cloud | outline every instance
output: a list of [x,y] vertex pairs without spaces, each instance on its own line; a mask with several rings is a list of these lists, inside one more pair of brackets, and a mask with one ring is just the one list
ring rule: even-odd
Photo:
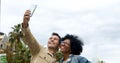
[[120,28],[119,30],[120,24],[120,17],[119,19],[120,13],[120,3],[119,5],[120,1],[118,0],[43,0],[29,0],[29,3],[28,0],[8,0],[10,1],[3,0],[1,3],[1,29],[0,29],[1,31],[6,33],[6,34],[11,31],[11,29],[10,27],[14,26],[14,25],[22,22],[23,15],[26,9],[29,9],[30,5],[36,3],[38,6],[33,16],[31,17],[30,24],[31,31],[37,40],[40,44],[45,45],[47,44],[47,41],[52,32],[57,32],[62,36],[64,36],[66,33],[75,34],[82,38],[85,44],[84,48],[84,52],[81,54],[94,62],[95,58],[101,59],[105,60],[106,63],[117,63],[119,62],[117,58],[119,58],[120,54],[119,56],[120,50],[119,52],[120,36]]
[[70,10],[67,12],[71,11],[75,11],[86,10],[100,8],[105,7],[110,5],[119,1],[120,0],[108,0],[110,1],[106,0],[52,0],[48,1],[42,2],[43,5],[48,6],[49,6],[49,8],[62,10],[65,11],[66,10]]

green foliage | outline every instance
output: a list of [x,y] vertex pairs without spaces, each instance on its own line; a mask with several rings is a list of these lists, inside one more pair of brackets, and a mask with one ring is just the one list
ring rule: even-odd
[[10,45],[8,46],[7,53],[6,51],[8,63],[30,63],[30,58],[31,56],[29,48],[25,45],[22,39],[23,35],[22,31],[21,33],[21,27],[19,23],[18,25],[16,25],[13,27],[11,28],[14,30],[9,33],[9,41]]
[[0,54],[0,63],[7,63],[6,56],[6,54]]
[[58,59],[55,61],[59,61],[61,58],[62,60],[63,55],[61,51],[57,51],[55,54],[55,58]]
[[105,63],[105,61],[101,60],[99,60],[98,63]]

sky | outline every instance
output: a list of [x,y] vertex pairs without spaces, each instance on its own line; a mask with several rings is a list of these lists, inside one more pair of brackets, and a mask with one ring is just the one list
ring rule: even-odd
[[40,44],[45,45],[47,44],[47,41],[52,32],[56,32],[63,36],[67,34],[74,34],[80,37],[84,43],[82,55],[83,56],[90,60],[94,63],[96,63],[97,60],[103,60],[107,63],[118,63],[120,62],[119,58],[120,58],[120,34],[120,10],[120,0],[1,0],[1,16],[0,27],[0,31],[5,33],[7,34],[11,31],[13,30],[10,28],[17,24],[22,23],[23,17],[25,10],[29,9],[33,4],[37,4],[37,7],[29,23],[29,24],[31,31],[36,39]]

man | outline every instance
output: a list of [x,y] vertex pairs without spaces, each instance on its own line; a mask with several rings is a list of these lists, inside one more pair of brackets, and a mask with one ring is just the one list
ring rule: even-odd
[[29,28],[29,24],[28,23],[30,19],[30,12],[31,11],[27,10],[24,15],[23,20],[22,26],[22,30],[24,37],[23,37],[25,41],[25,43],[29,46],[31,54],[32,54],[31,62],[29,63],[54,63],[55,61],[54,55],[56,52],[57,50],[58,52],[58,46],[60,42],[60,38],[61,39],[59,35],[57,33],[53,33],[51,37],[49,38],[47,46],[49,48],[46,48],[38,44],[38,43],[31,33]]

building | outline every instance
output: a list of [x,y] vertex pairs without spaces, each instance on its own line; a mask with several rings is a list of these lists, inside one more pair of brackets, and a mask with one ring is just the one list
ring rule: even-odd
[[5,49],[6,51],[8,40],[8,38],[6,34],[2,32],[0,32],[0,53],[4,52]]

